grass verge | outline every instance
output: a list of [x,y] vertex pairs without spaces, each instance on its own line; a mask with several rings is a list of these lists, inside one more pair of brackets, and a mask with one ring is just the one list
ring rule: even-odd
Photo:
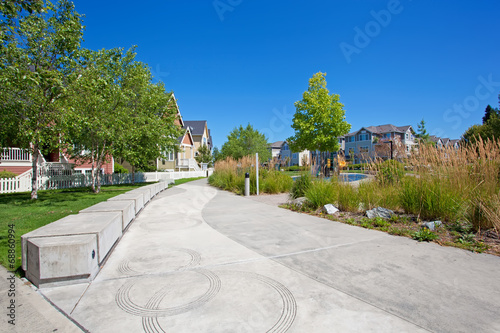
[[175,180],[175,182],[174,184],[170,184],[169,187],[180,185],[185,183],[201,179],[205,178],[207,177],[196,177],[192,178],[187,178]]

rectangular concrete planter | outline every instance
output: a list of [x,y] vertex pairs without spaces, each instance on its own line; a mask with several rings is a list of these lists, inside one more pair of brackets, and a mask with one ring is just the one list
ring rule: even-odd
[[70,215],[40,228],[26,234],[21,237],[22,243],[22,266],[25,271],[28,269],[27,264],[27,241],[31,238],[51,237],[90,234],[95,235],[97,239],[97,254],[98,262],[101,263],[112,248],[115,243],[122,235],[122,217],[120,212],[98,212],[96,213],[90,213]]
[[127,192],[127,194],[142,194],[143,196],[144,205],[146,205],[151,199],[152,198],[151,189],[146,186]]
[[97,273],[99,269],[97,254],[97,238],[95,234],[87,234],[85,235],[59,236],[57,237],[35,237],[27,239],[27,251],[28,255],[27,262],[26,277],[34,284],[38,287],[63,281],[78,281],[82,280],[87,281],[93,279]]
[[107,200],[110,201],[125,201],[123,200],[130,201],[134,201],[135,205],[135,214],[137,215],[144,206],[145,202],[144,201],[144,194],[142,193],[134,193],[129,192],[122,194],[109,199]]
[[121,201],[111,201],[101,202],[97,204],[80,211],[80,213],[108,212],[120,212],[122,215],[122,230],[125,230],[129,223],[134,219],[136,214],[135,211],[135,204],[133,200],[123,200]]
[[160,186],[161,191],[162,191],[168,188],[168,183],[165,181],[161,181],[158,183]]

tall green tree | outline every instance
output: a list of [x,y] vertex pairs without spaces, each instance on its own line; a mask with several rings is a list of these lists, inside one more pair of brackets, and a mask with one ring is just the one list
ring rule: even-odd
[[497,117],[499,117],[500,115],[500,111],[497,109],[492,108],[490,105],[488,105],[485,110],[485,114],[482,119],[483,123],[485,125],[492,116]]
[[63,128],[64,110],[61,103],[68,95],[68,77],[74,67],[76,55],[79,50],[83,32],[81,17],[75,10],[72,1],[61,0],[55,5],[48,1],[43,2],[39,1],[2,1],[0,8],[2,16],[0,50],[1,55],[0,62],[0,122],[2,126],[0,133],[0,145],[13,144],[32,152],[32,199],[37,199],[37,180],[39,173],[38,167],[40,156],[39,152],[46,153],[56,150],[60,145],[59,136]]
[[90,50],[82,50],[80,61],[80,69],[73,74],[75,77],[70,87],[74,93],[67,105],[69,111],[68,126],[64,138],[68,144],[68,152],[78,161],[91,163],[92,169],[92,190],[97,194],[100,190],[100,171],[103,164],[113,155],[115,146],[123,140],[126,132],[133,129],[128,128],[127,95],[122,86],[127,71],[135,56],[132,49],[125,53],[120,49],[94,51]]
[[249,123],[247,127],[239,126],[238,128],[234,128],[232,132],[227,136],[228,140],[223,145],[220,152],[222,159],[229,157],[236,159],[239,159],[243,157],[257,153],[259,154],[259,160],[264,161],[268,160],[271,156],[271,152],[268,148],[269,145],[266,136],[255,129]]
[[468,128],[462,137],[463,144],[474,143],[480,138],[485,141],[488,140],[500,140],[500,115],[495,109],[491,108],[489,111],[488,107],[485,111],[485,116],[483,119],[487,118],[486,122],[481,125],[474,125]]
[[175,124],[177,113],[173,93],[167,93],[162,81],[153,85],[151,71],[144,63],[134,62],[128,71],[122,86],[127,95],[126,111],[129,115],[127,119],[127,129],[122,139],[116,144],[115,157],[121,157],[131,164],[134,169],[142,168],[159,158],[167,158],[167,152],[175,150],[178,146],[178,138],[181,134],[181,128]]
[[218,161],[222,158],[219,148],[216,145],[213,149],[213,150],[212,154],[214,163]]
[[416,136],[419,140],[420,141],[424,143],[428,143],[430,140],[430,136],[426,129],[425,125],[426,123],[423,118],[422,119],[418,125],[417,126],[417,132]]
[[[488,140],[500,140],[500,112],[499,108],[495,109],[488,105],[485,110],[485,114],[482,119],[483,123],[482,125],[474,125],[468,128],[462,136],[462,144],[474,143],[480,138],[485,141]],[[500,104],[500,93],[499,95],[499,106]]]
[[202,144],[199,148],[198,150],[198,154],[195,158],[198,163],[206,163],[210,165],[208,166],[211,166],[213,162],[213,158],[212,154],[210,150],[206,144]]
[[340,148],[337,138],[348,133],[351,127],[351,125],[345,121],[345,114],[344,105],[340,103],[338,94],[331,94],[327,88],[326,73],[318,72],[309,80],[309,85],[308,90],[304,92],[302,100],[295,102],[296,111],[294,115],[292,127],[295,131],[295,135],[287,139],[292,151],[298,152],[306,149],[311,151],[332,152],[336,151]]

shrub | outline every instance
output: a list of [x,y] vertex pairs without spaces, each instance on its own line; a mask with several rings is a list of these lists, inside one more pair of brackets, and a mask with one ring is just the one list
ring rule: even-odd
[[352,170],[362,170],[367,168],[368,166],[368,164],[366,163],[362,163],[358,164],[353,164],[349,165],[349,169]]
[[303,166],[293,165],[295,166],[286,167],[282,168],[283,170],[288,171],[307,171],[308,169],[308,167],[307,166]]
[[114,163],[114,173],[120,173],[118,174],[125,173],[129,173],[129,172],[126,168],[121,165],[117,163]]
[[0,179],[13,178],[14,178],[18,175],[16,173],[9,171],[8,171],[4,169],[5,170],[0,171]]
[[305,193],[305,196],[308,200],[312,207],[316,209],[330,203],[335,203],[337,200],[337,192],[335,186],[331,182],[323,181],[314,181]]
[[303,173],[300,177],[295,180],[291,189],[290,196],[294,199],[301,197],[304,197],[307,190],[308,190],[312,183],[312,181],[311,177],[309,173]]

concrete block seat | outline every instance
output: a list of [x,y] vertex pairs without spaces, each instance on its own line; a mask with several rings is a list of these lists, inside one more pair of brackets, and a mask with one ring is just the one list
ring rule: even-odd
[[148,186],[144,186],[130,191],[125,194],[142,194],[143,196],[144,205],[145,205],[150,201],[153,196],[152,193],[153,191]]
[[160,187],[160,191],[162,191],[168,188],[168,182],[166,181],[161,181],[158,183]]
[[[91,279],[96,273],[96,264],[101,264],[122,234],[122,214],[118,212],[91,212],[74,215],[70,215],[26,234],[21,237],[22,247],[22,267],[28,278],[36,285],[62,280],[81,279]],[[86,237],[73,237],[75,236],[88,236]]]
[[131,221],[135,218],[136,214],[135,209],[135,200],[120,200],[118,201],[109,201],[101,202],[85,209],[81,210],[80,213],[110,212],[117,212],[121,213],[122,217],[122,230],[125,230]]
[[26,269],[26,278],[38,287],[51,285],[63,281],[90,281],[96,276],[99,270],[97,251],[97,238],[95,234],[86,234],[82,235],[61,236],[53,237],[38,237],[30,238],[26,243],[27,258]]
[[107,200],[110,201],[133,201],[135,204],[135,213],[136,215],[143,209],[145,204],[144,199],[144,193],[140,192],[131,193],[131,191],[111,198]]
[[151,185],[151,188],[155,188],[154,189],[155,196],[163,190],[160,183],[156,183]]

